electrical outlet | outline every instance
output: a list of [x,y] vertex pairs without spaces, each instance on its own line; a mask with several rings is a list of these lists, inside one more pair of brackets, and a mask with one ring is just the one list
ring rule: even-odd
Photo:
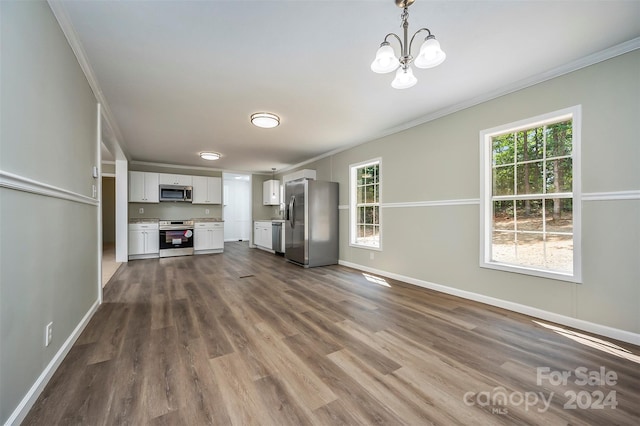
[[210,210],[209,209],[205,209],[205,214],[208,214],[206,215],[210,214]]
[[374,253],[372,250],[370,253],[370,260],[374,260]]
[[45,346],[49,346],[50,342],[51,344],[53,327],[53,322],[51,322],[47,324],[45,328]]
[[144,208],[139,208],[139,214],[143,214],[144,212]]

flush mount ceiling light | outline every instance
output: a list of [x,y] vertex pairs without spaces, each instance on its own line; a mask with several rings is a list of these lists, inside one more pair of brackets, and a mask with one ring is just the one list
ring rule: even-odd
[[280,118],[275,114],[263,112],[258,112],[260,113],[255,113],[250,116],[251,123],[258,127],[265,128],[273,128],[278,126],[280,122]]
[[[415,32],[408,42],[408,7],[416,0],[394,0],[398,7],[403,8],[403,12],[401,16],[404,43],[396,33],[390,33],[386,35],[377,52],[374,60],[371,65],[372,72],[381,73],[388,73],[397,69],[396,76],[391,84],[393,88],[400,89],[404,89],[412,87],[417,81],[410,66],[413,61],[418,68],[432,68],[442,63],[445,59],[446,55],[441,49],[438,41],[428,28],[422,28]],[[411,53],[413,41],[417,35],[424,31],[428,33],[420,49],[418,56],[414,59]],[[393,49],[388,41],[388,37],[395,37],[399,43],[401,54],[400,58],[396,57]]]
[[214,161],[212,160],[217,160],[222,156],[218,153],[212,152],[202,152],[199,154],[202,159],[207,160]]

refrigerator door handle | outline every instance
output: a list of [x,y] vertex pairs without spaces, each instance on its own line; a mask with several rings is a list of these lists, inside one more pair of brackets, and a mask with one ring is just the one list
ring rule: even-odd
[[292,228],[294,227],[295,217],[295,212],[294,208],[295,202],[295,196],[291,196],[289,203],[287,216],[289,221]]

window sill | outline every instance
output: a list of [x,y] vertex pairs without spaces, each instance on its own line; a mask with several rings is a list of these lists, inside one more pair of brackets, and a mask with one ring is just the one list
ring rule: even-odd
[[491,269],[520,274],[533,276],[568,282],[579,284],[583,283],[582,282],[581,278],[575,274],[566,273],[543,270],[528,267],[512,265],[494,262],[481,262],[480,265],[481,268]]
[[351,247],[376,251],[382,251],[382,248],[380,247],[373,246],[360,244],[354,243],[349,243],[350,248]]

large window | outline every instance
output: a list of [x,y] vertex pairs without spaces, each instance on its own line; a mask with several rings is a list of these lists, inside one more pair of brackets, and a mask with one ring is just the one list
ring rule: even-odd
[[350,245],[368,248],[381,249],[380,193],[381,176],[380,172],[381,160],[377,159],[350,166]]
[[482,207],[481,266],[577,282],[580,281],[580,198],[579,182],[580,106],[482,131],[480,135],[482,147],[482,175],[481,201]]

